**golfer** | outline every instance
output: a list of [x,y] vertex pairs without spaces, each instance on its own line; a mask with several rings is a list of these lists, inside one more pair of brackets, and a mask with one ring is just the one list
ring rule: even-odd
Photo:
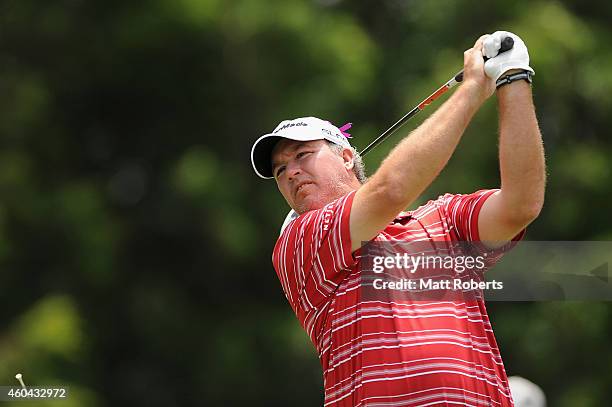
[[[467,242],[486,247],[492,257],[497,258],[524,234],[525,227],[537,217],[543,205],[545,182],[544,151],[532,100],[531,79],[533,74],[526,46],[519,37],[511,33],[501,31],[480,37],[464,54],[464,80],[453,95],[422,124],[392,150],[375,173],[366,181],[361,161],[342,131],[328,122],[310,117],[284,121],[270,134],[260,137],[252,147],[252,164],[261,178],[274,178],[286,202],[300,215],[284,227],[273,251],[273,264],[290,305],[318,351],[324,378],[325,406],[513,406],[504,366],[483,301],[369,301],[361,295],[359,263],[362,245],[368,242],[398,241]],[[498,99],[500,187],[467,194],[445,194],[412,211],[404,212],[436,177],[450,158],[471,119],[486,99],[496,93]],[[514,39],[514,48],[498,55],[501,41],[508,36]]]

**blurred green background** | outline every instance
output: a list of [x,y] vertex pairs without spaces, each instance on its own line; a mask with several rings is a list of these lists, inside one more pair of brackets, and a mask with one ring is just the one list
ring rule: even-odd
[[[322,378],[316,354],[288,305],[271,264],[271,252],[287,208],[274,183],[258,179],[250,169],[251,142],[284,119],[314,114],[338,125],[353,121],[353,143],[360,149],[461,68],[463,53],[481,34],[503,29],[518,33],[528,45],[536,74],[533,91],[546,148],[549,179],[545,209],[527,233],[530,240],[612,240],[611,187],[612,3],[604,1],[454,1],[222,0],[62,1],[3,0],[0,9],[0,385],[17,385],[14,375],[21,372],[27,385],[68,385],[72,392],[66,406],[311,406],[323,404]],[[508,374],[520,374],[544,388],[551,406],[605,406],[612,397],[612,306],[606,302],[492,303],[488,306]],[[493,97],[478,113],[448,167],[422,197],[421,203],[444,192],[462,193],[498,186],[496,105]],[[373,171],[400,137],[399,133],[367,157],[366,166]],[[439,100],[406,127],[404,136],[441,104]]]

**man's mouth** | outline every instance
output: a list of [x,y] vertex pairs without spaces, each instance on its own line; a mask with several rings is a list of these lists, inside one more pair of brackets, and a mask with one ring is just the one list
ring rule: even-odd
[[312,182],[306,182],[299,184],[295,190],[294,196],[297,196],[300,191],[304,189],[305,186],[312,184]]

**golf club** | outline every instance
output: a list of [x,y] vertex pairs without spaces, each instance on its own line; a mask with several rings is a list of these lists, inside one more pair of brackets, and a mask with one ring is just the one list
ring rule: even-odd
[[[374,140],[359,153],[362,157],[372,150],[403,126],[406,122],[417,114],[447,91],[459,83],[463,81],[463,70],[462,70],[454,76],[411,110],[394,124]],[[514,41],[511,37],[507,37],[502,41],[499,52],[502,53],[512,49]],[[281,228],[281,234],[288,224],[299,216],[294,210],[291,210],[286,217]],[[489,58],[484,57],[485,61]]]
[[[448,81],[420,103],[374,140],[360,152],[360,156],[364,156],[405,124],[409,119],[413,117],[451,88],[463,81],[463,69]],[[499,53],[506,52],[512,48],[514,44],[514,40],[510,37],[507,37],[502,41]],[[485,61],[489,58],[484,57]]]

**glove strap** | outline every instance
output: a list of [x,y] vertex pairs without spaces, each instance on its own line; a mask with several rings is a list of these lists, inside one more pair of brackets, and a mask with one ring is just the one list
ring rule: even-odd
[[519,80],[523,80],[527,81],[531,86],[532,82],[532,73],[529,71],[520,72],[502,77],[496,81],[496,88],[498,89],[503,86]]

